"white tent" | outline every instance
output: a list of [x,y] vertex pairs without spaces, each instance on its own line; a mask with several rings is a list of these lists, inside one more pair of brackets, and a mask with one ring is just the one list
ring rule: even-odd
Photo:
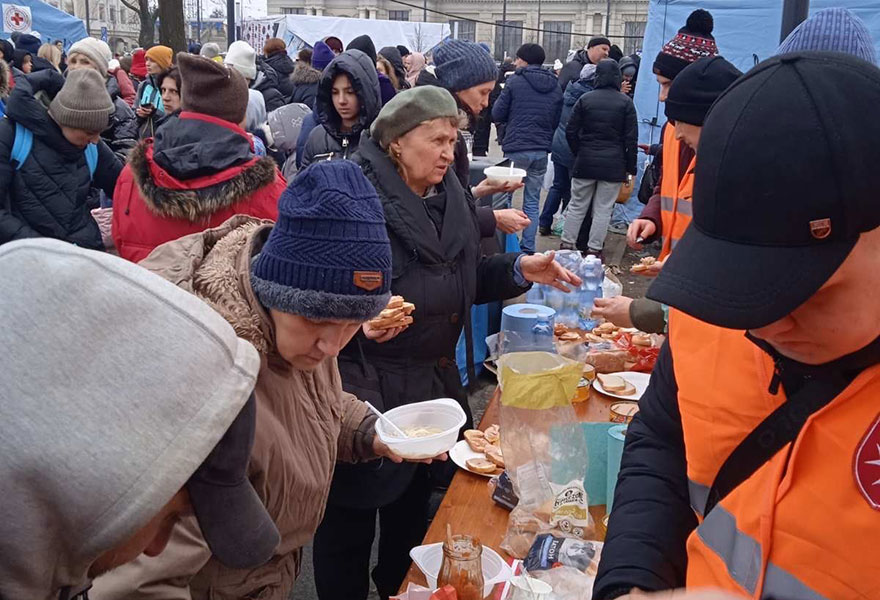
[[283,15],[245,21],[242,25],[242,38],[255,48],[260,49],[267,38],[279,37],[287,43],[288,51],[292,56],[303,46],[313,47],[316,42],[330,36],[338,37],[345,47],[353,38],[366,34],[370,36],[374,42],[377,50],[386,46],[404,45],[411,50],[424,53],[430,50],[450,36],[449,24],[440,23],[398,21],[322,16],[292,15]]

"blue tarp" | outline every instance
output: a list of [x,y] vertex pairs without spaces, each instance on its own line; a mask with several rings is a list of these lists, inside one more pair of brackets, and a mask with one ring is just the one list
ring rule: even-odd
[[[661,127],[666,121],[662,106],[658,101],[659,88],[652,70],[654,59],[661,48],[685,23],[689,14],[698,8],[709,10],[714,18],[714,34],[720,54],[744,72],[774,53],[779,43],[783,1],[777,0],[650,0],[649,10],[635,99],[639,122],[639,141],[646,144],[659,143]],[[810,0],[810,13],[837,6],[844,6],[864,20],[874,39],[880,56],[880,0]]]
[[[13,0],[7,3],[29,8],[32,16],[32,30],[39,32],[43,43],[63,39],[65,51],[75,42],[86,37],[87,33],[82,20],[39,0]],[[0,37],[6,39],[10,38],[10,33],[0,30]]]

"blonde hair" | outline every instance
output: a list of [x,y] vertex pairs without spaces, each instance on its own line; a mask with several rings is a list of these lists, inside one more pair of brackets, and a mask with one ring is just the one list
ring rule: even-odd
[[384,73],[390,80],[395,90],[400,90],[400,83],[398,79],[393,66],[390,61],[383,56],[379,55],[377,58],[377,66],[381,64],[384,69]]
[[39,47],[37,56],[48,61],[60,72],[61,52],[54,44],[44,43]]

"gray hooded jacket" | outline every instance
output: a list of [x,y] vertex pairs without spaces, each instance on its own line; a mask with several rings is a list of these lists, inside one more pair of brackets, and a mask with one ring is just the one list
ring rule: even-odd
[[13,241],[0,247],[0,273],[5,285],[0,300],[0,345],[3,349],[0,386],[0,481],[4,482],[0,505],[0,598],[42,600],[77,596],[89,586],[88,569],[97,557],[121,544],[152,519],[183,486],[221,438],[251,394],[259,367],[259,357],[253,346],[237,337],[230,325],[201,300],[148,271],[122,259],[50,239]]

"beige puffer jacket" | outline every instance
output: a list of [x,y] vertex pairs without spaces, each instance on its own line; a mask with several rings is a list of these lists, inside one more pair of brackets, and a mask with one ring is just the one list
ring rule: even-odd
[[262,358],[255,393],[258,408],[255,442],[251,458],[250,479],[281,533],[281,543],[269,564],[252,570],[230,570],[212,558],[193,517],[176,527],[166,550],[156,558],[143,557],[96,580],[90,596],[93,600],[128,599],[213,599],[250,598],[288,600],[299,568],[300,548],[311,540],[322,518],[336,461],[353,462],[375,458],[372,451],[375,419],[360,400],[342,391],[336,360],[326,360],[313,372],[295,370],[276,352],[272,322],[250,287],[250,264],[271,231],[272,222],[239,215],[218,227],[159,246],[141,265],[199,296],[228,320],[238,335],[254,344]]

